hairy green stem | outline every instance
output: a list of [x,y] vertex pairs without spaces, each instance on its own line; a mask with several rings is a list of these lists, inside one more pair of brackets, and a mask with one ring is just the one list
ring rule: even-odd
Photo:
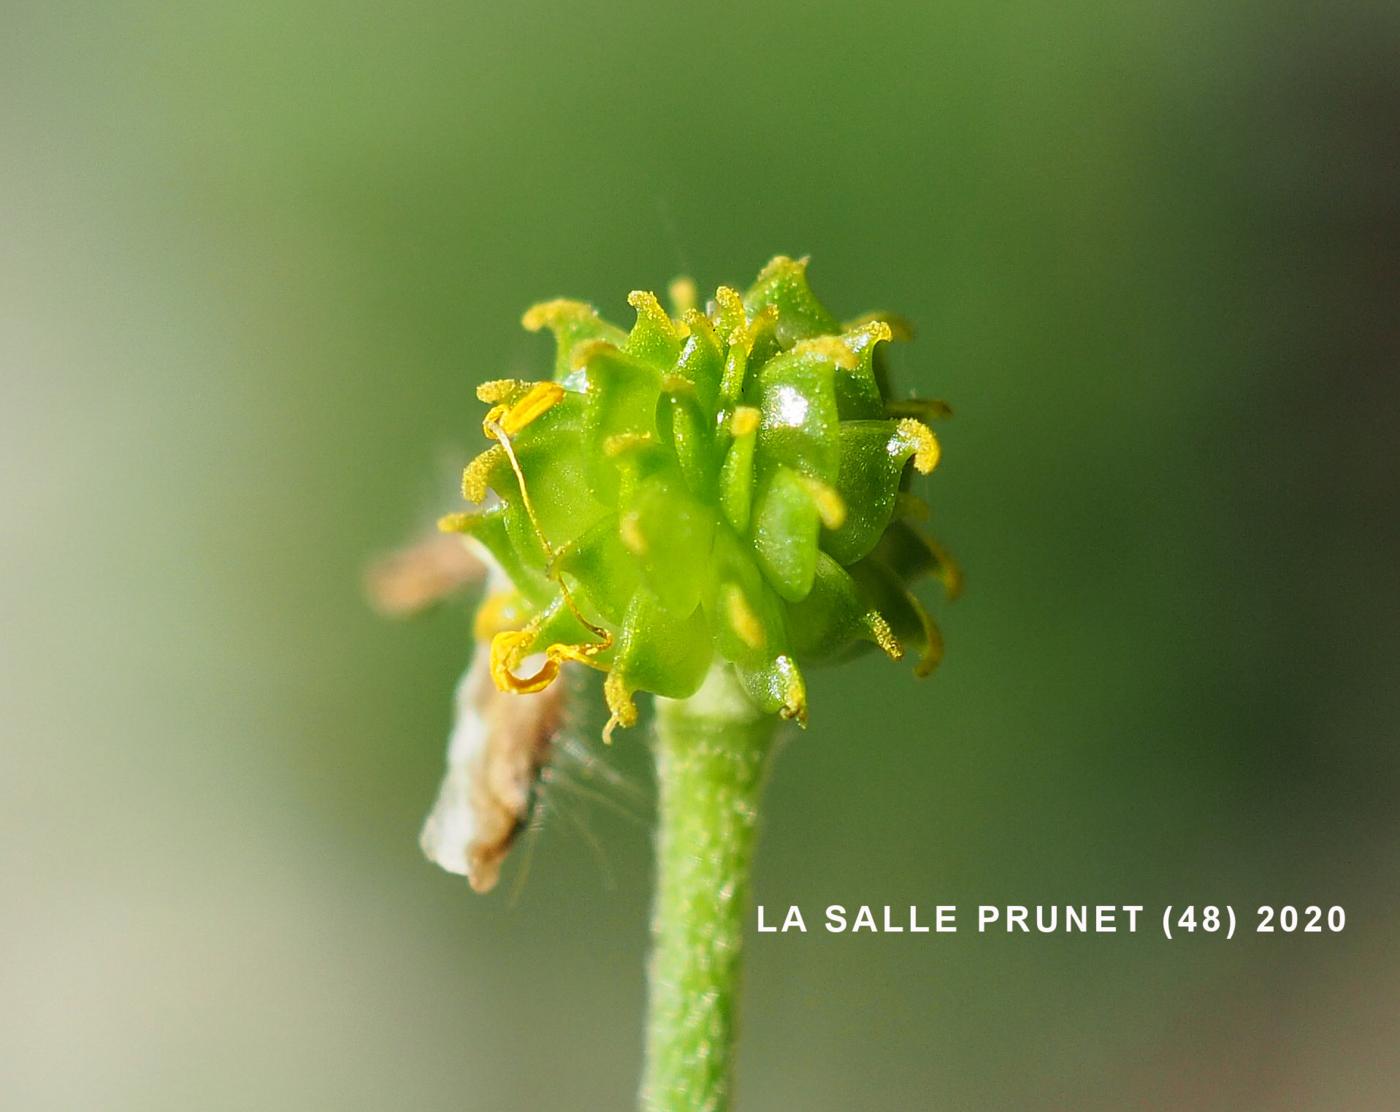
[[742,938],[747,911],[759,798],[778,719],[755,708],[726,664],[716,666],[696,695],[684,700],[657,699],[656,753],[659,800],[656,892],[652,923],[646,1063],[640,1101],[645,1112],[724,1112],[729,1106]]

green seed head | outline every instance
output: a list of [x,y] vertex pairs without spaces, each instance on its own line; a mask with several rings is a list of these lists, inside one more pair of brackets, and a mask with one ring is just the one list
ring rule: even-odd
[[912,471],[928,474],[938,462],[939,444],[924,421],[947,413],[941,402],[890,399],[879,346],[908,331],[899,321],[873,314],[842,326],[813,295],[801,260],[774,258],[745,295],[722,286],[702,311],[689,281],[672,285],[673,317],[650,292],[631,294],[637,323],[626,333],[580,302],[554,301],[534,306],[523,317],[526,329],[552,331],[557,343],[553,376],[541,382],[495,381],[477,391],[489,408],[482,429],[492,445],[465,469],[463,490],[474,509],[442,519],[441,528],[468,534],[488,550],[511,583],[486,600],[478,616],[478,635],[491,640],[491,674],[500,690],[527,693],[545,688],[570,659],[604,670],[612,725],[634,723],[637,690],[679,699],[693,694],[716,659],[730,662],[753,700],[765,710],[805,722],[807,705],[801,665],[876,646],[895,659],[912,649],[919,675],[930,671],[941,655],[940,635],[910,586],[925,574],[940,578],[950,596],[958,593],[959,575],[946,553],[915,526],[927,506],[908,491]]

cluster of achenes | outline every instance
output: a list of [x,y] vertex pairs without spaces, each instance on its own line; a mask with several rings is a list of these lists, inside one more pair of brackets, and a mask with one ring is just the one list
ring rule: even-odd
[[898,320],[876,313],[841,326],[810,292],[803,262],[778,257],[765,268],[746,295],[722,286],[702,312],[688,281],[672,285],[673,319],[647,291],[628,297],[638,319],[629,333],[605,321],[587,304],[562,300],[536,305],[524,315],[527,330],[551,329],[558,343],[552,380],[488,382],[477,394],[490,408],[482,426],[492,445],[465,469],[463,493],[476,509],[442,519],[441,528],[468,534],[488,549],[511,585],[486,600],[477,617],[478,637],[491,640],[491,676],[500,690],[526,694],[549,686],[567,660],[604,670],[611,726],[636,722],[635,691],[683,699],[696,691],[716,658],[730,662],[757,706],[805,722],[806,696],[800,665],[876,645],[894,659],[914,650],[919,675],[931,670],[942,652],[938,630],[910,587],[922,575],[938,577],[951,597],[958,589],[958,572],[941,548],[918,531],[927,506],[908,491],[911,469],[928,474],[938,461],[939,445],[924,421],[948,413],[942,402],[891,399],[878,345],[908,333]]

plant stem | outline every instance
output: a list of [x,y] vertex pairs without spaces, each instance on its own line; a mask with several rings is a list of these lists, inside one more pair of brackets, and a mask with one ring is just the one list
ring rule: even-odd
[[754,707],[727,665],[718,665],[696,694],[685,700],[657,699],[656,754],[658,787],[657,884],[651,929],[653,949],[649,967],[649,1013],[641,1104],[645,1112],[723,1112],[728,1109],[741,951],[760,796],[777,720]]

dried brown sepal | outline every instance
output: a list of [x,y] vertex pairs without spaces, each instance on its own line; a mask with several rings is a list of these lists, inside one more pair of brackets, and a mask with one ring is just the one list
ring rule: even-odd
[[497,884],[501,865],[530,814],[538,781],[550,758],[553,742],[563,723],[567,684],[556,684],[532,694],[503,693],[491,679],[488,647],[479,644],[473,662],[457,688],[456,715],[448,753],[448,767],[438,798],[419,839],[425,854],[442,868],[465,877],[476,892],[487,892]]
[[464,536],[433,532],[374,561],[364,575],[364,590],[371,605],[379,614],[389,617],[407,617],[419,612],[481,581],[486,575],[486,565]]

